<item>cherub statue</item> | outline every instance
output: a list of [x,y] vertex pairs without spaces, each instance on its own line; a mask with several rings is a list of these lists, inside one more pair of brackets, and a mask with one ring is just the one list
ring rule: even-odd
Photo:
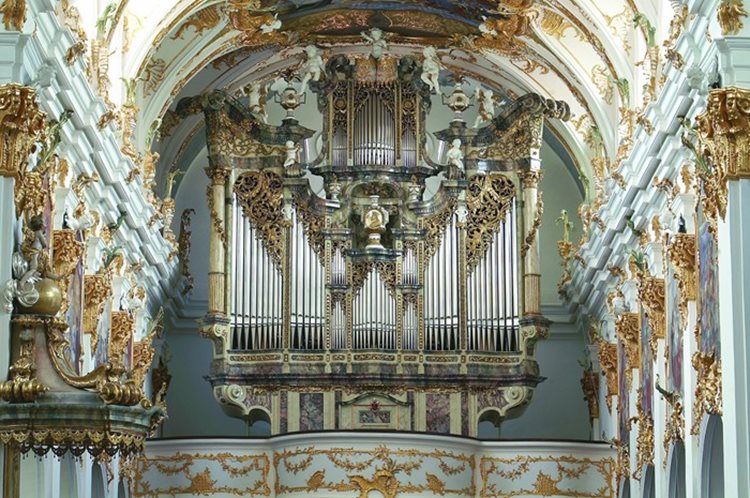
[[367,41],[372,44],[371,57],[377,61],[383,56],[388,47],[387,41],[385,39],[383,31],[376,27],[367,32],[362,32],[361,35]]
[[257,81],[252,83],[249,87],[244,87],[242,90],[243,95],[245,95],[249,98],[248,106],[251,112],[259,117],[263,123],[267,123],[266,102],[268,92],[266,84]]
[[453,166],[459,171],[464,171],[464,156],[461,147],[462,144],[460,139],[454,139],[449,148],[447,152],[447,162],[448,166]]
[[422,69],[421,80],[428,85],[431,93],[440,93],[439,77],[440,67],[440,62],[435,48],[431,46],[426,46],[423,50],[423,55],[424,59]]
[[35,215],[29,221],[29,227],[33,232],[30,241],[22,246],[22,251],[28,263],[28,268],[19,280],[19,286],[23,286],[28,282],[34,283],[42,278],[39,260],[47,246],[45,231],[46,228],[44,218],[40,215]]
[[260,25],[260,31],[265,34],[269,34],[280,29],[282,25],[282,21],[278,17],[278,13],[275,13],[272,20]]
[[307,58],[303,68],[304,75],[301,82],[301,88],[300,93],[305,92],[307,89],[308,82],[311,80],[317,82],[320,80],[324,73],[325,66],[321,55],[318,48],[314,45],[309,45],[304,48]]
[[562,240],[565,242],[570,242],[570,235],[573,228],[573,224],[570,220],[567,210],[563,209],[560,213],[560,216],[556,220],[556,224],[562,224],[563,228],[563,233]]
[[285,160],[283,164],[284,168],[288,170],[294,167],[299,165],[300,161],[300,153],[301,149],[299,145],[290,140],[286,141],[286,153]]
[[482,124],[491,121],[494,117],[495,113],[494,106],[494,95],[492,91],[488,89],[484,89],[480,86],[478,86],[475,91],[475,98],[478,105],[478,114],[474,124],[474,128],[478,128]]

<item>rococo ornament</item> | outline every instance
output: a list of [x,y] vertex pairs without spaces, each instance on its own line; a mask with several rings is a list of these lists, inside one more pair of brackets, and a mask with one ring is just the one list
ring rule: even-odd
[[687,317],[687,307],[688,301],[695,300],[697,296],[697,240],[695,234],[677,233],[672,236],[669,246],[667,250],[669,260],[675,271],[675,276],[678,281],[681,299],[679,304],[680,312],[685,321]]
[[719,358],[717,358],[715,353],[707,353],[699,351],[694,353],[692,360],[692,365],[696,373],[697,381],[695,392],[695,398],[693,406],[693,424],[691,430],[691,434],[695,435],[699,433],[704,414],[709,414],[722,415],[722,386],[721,363]]
[[628,381],[629,386],[632,382],[632,370],[640,368],[640,317],[638,313],[624,312],[616,319],[615,328],[618,339],[622,342],[625,348],[627,367],[625,371]]
[[0,85],[0,129],[2,130],[4,139],[0,145],[0,176],[17,178],[25,166],[34,143],[45,129],[46,123],[45,114],[38,109],[34,88],[13,84]]

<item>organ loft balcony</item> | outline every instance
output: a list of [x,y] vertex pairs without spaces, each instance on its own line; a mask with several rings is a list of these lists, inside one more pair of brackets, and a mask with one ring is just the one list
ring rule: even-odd
[[[541,214],[538,189],[541,137],[545,119],[568,119],[567,105],[529,94],[504,102],[501,112],[470,128],[460,115],[472,103],[463,86],[475,84],[457,76],[450,91],[439,99],[418,57],[348,58],[338,54],[325,61],[312,48],[307,63],[320,59],[321,77],[289,73],[269,83],[269,92],[286,113],[280,125],[265,124],[265,110],[253,93],[267,83],[255,83],[247,96],[233,97],[221,91],[180,102],[180,113],[204,113],[209,151],[209,211],[211,216],[209,282],[209,311],[202,323],[202,334],[213,341],[213,360],[208,377],[216,397],[229,414],[252,421],[258,418],[269,421],[273,433],[318,429],[363,429],[430,430],[430,418],[449,405],[450,422],[468,435],[481,417],[499,420],[519,414],[542,378],[534,354],[536,342],[548,335],[548,321],[540,314],[538,229]],[[304,102],[314,102],[320,125],[314,129],[300,126],[294,111]],[[322,407],[323,421],[303,423],[291,412],[307,405]],[[434,112],[447,118],[441,131],[428,132],[427,118]]]

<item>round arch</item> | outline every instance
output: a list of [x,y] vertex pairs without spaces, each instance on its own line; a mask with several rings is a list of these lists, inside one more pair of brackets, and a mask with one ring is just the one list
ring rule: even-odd
[[672,448],[669,468],[668,481],[668,494],[669,498],[686,498],[686,467],[684,442],[678,441]]
[[724,498],[724,458],[723,435],[723,426],[722,417],[715,415],[709,415],[704,426],[704,435],[701,456],[701,496],[704,498]]

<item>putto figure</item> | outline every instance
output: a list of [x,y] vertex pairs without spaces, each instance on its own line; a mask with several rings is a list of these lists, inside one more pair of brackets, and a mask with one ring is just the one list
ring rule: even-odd
[[440,69],[440,62],[435,48],[431,46],[428,46],[423,49],[423,56],[424,58],[421,77],[422,81],[428,85],[431,93],[440,93],[439,75]]
[[492,120],[495,116],[494,103],[494,95],[492,91],[488,89],[484,89],[480,86],[478,86],[475,91],[475,97],[478,107],[478,114],[474,124],[474,128],[478,128],[482,124],[486,123]]
[[376,27],[368,32],[362,32],[362,35],[365,40],[372,44],[371,57],[377,61],[383,56],[388,47],[387,41],[385,40],[383,31]]
[[251,112],[259,117],[263,123],[267,122],[266,104],[267,94],[268,93],[266,85],[261,82],[254,82],[248,87],[243,88],[242,93],[249,97],[248,106]]
[[305,64],[303,66],[303,77],[301,83],[301,88],[300,93],[305,92],[308,84],[311,80],[316,82],[320,81],[325,69],[323,60],[318,48],[313,45],[308,45],[304,50],[307,57]]
[[300,153],[301,149],[299,145],[294,143],[294,142],[290,140],[286,142],[286,153],[285,160],[283,164],[284,168],[288,171],[292,173],[299,173]]

